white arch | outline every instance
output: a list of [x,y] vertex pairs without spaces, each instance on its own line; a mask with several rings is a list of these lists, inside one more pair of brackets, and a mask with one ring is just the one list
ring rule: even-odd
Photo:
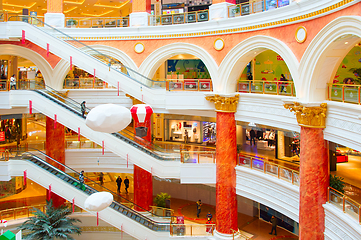
[[[303,83],[301,91],[299,91],[298,96],[302,101],[314,102],[317,101],[322,101],[327,99],[327,84],[331,81],[343,59],[356,43],[360,42],[361,32],[361,16],[342,16],[332,21],[320,31],[312,41],[306,50],[301,60],[299,72]],[[344,44],[346,40],[349,44]]]
[[43,76],[45,84],[51,86],[53,85],[53,70],[51,66],[41,55],[36,52],[25,47],[20,46],[11,44],[1,44],[0,47],[0,51],[2,55],[10,55],[19,56],[27,59],[33,62],[41,72]]
[[226,56],[222,62],[219,68],[219,76],[222,76],[222,80],[219,85],[214,87],[220,92],[225,93],[231,93],[236,91],[236,84],[240,73],[253,58],[257,55],[266,50],[271,50],[279,54],[283,58],[289,69],[295,84],[296,92],[300,84],[298,71],[299,63],[297,59],[290,48],[286,44],[279,40],[268,36],[255,36],[247,39],[236,45]]
[[[116,59],[118,60],[124,65],[136,71],[138,68],[134,61],[124,52],[116,48],[110,46],[102,45],[91,45],[90,47],[106,55]],[[82,47],[81,50],[91,55],[93,55],[95,54],[93,50],[92,52],[92,49],[86,47]]]
[[181,54],[190,54],[197,57],[203,61],[209,72],[212,79],[212,81],[216,81],[218,74],[217,75],[218,66],[213,58],[207,51],[200,47],[196,45],[187,43],[171,43],[171,44],[163,46],[152,52],[142,63],[138,71],[143,75],[149,77],[147,78],[152,78],[159,67],[164,61],[176,55]]

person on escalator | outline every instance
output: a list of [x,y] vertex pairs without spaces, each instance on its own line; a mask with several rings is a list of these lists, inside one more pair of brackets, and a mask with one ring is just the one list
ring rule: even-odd
[[129,182],[129,180],[126,175],[124,182],[126,194],[128,194]]
[[83,101],[81,104],[81,110],[83,119],[85,116],[86,108],[86,104],[85,106],[86,102],[87,101]]
[[84,180],[84,170],[82,170],[79,175],[80,188],[84,187],[83,186]]

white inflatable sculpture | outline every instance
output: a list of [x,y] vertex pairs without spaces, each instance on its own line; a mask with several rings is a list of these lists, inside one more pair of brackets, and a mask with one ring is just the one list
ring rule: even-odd
[[85,201],[84,205],[86,210],[98,212],[102,210],[103,210],[109,206],[110,206],[113,201],[113,196],[111,193],[107,192],[98,192],[89,196]]
[[105,104],[94,107],[88,114],[86,118],[86,125],[93,130],[101,132],[112,133],[117,132],[122,130],[130,124],[132,119],[131,115],[130,110],[122,106],[117,105],[113,104]]

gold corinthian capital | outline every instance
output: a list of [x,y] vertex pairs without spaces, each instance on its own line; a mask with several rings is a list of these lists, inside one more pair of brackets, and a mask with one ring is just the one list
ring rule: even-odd
[[299,125],[301,126],[313,128],[325,128],[326,126],[325,122],[326,122],[327,103],[321,103],[320,106],[313,107],[309,107],[303,106],[299,103],[295,102],[291,104],[284,104],[284,107],[289,110],[295,114]]
[[239,98],[239,94],[236,95],[232,97],[228,97],[222,96],[215,94],[217,95],[211,96],[207,96],[206,99],[207,100],[215,103],[215,107],[217,112],[236,112]]

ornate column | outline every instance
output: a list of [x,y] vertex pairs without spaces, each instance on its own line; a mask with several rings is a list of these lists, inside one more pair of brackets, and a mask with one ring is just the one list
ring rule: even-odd
[[236,231],[238,230],[237,223],[238,222],[237,215],[236,182],[236,173],[235,171],[237,155],[236,134],[236,122],[234,113],[236,113],[239,95],[234,96],[222,95],[215,95],[213,96],[207,96],[206,99],[211,102],[214,102],[217,114],[216,123],[216,135],[217,139],[216,144],[216,182],[216,235],[222,238],[232,238],[232,229]]
[[[61,163],[65,165],[65,130],[63,124],[57,123],[54,127],[54,120],[46,116],[46,142],[45,146],[46,154]],[[51,193],[51,198],[55,207],[59,206],[65,203],[65,199],[55,194],[56,193]],[[66,169],[62,166],[57,164],[50,160],[48,160],[48,164],[49,163],[63,171]]]
[[148,26],[148,16],[150,15],[151,11],[151,0],[133,0],[132,3],[132,12],[130,15],[130,26],[133,27]]
[[209,13],[210,17],[209,18],[210,20],[214,20],[227,19],[228,17],[228,7],[233,5],[237,3],[236,2],[235,0],[213,0],[212,3],[212,4],[209,8]]
[[304,240],[312,239],[317,240],[324,240],[325,218],[324,210],[322,205],[327,202],[327,188],[329,185],[329,164],[327,146],[323,134],[323,130],[325,127],[325,123],[327,107],[327,103],[317,104],[301,104],[296,102],[289,104],[285,104],[284,107],[295,113],[298,122],[301,127],[300,166],[300,194],[299,217],[299,239]]
[[47,13],[43,16],[45,16],[45,23],[46,23],[54,27],[61,28],[65,27],[64,26],[65,20],[65,16],[63,13],[63,0],[47,0]]

